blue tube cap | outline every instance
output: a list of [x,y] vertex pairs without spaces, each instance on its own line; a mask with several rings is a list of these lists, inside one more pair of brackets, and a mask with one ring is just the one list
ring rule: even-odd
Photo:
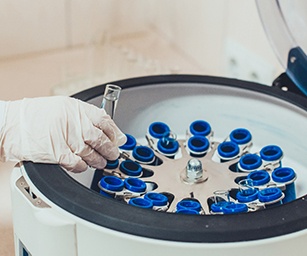
[[230,159],[235,157],[239,155],[240,150],[238,145],[235,143],[231,141],[227,141],[220,143],[218,146],[217,151],[219,155],[222,159]]
[[239,163],[241,168],[240,169],[244,171],[249,171],[254,170],[258,168],[262,165],[262,161],[261,157],[255,154],[248,154],[244,155],[240,158]]
[[164,195],[160,193],[150,192],[151,193],[147,193],[144,197],[144,199],[145,199],[152,202],[154,206],[163,206],[167,205],[168,201],[168,198]]
[[159,139],[164,137],[168,137],[170,134],[170,129],[168,125],[162,122],[155,122],[150,125],[148,130],[150,135],[154,138]]
[[254,201],[258,199],[258,190],[256,189],[251,188],[243,191],[239,191],[236,195],[237,200],[241,203],[246,203]]
[[224,207],[228,204],[234,204],[234,202],[222,201],[220,202],[211,204],[210,208],[213,213],[223,213],[223,207]]
[[194,210],[198,212],[201,210],[201,204],[198,202],[194,200],[184,199],[186,200],[183,200],[177,203],[177,210],[186,209],[190,210]]
[[283,152],[279,146],[273,145],[270,145],[263,147],[260,152],[260,155],[263,160],[268,161],[276,161],[281,159],[283,155]]
[[145,182],[140,179],[136,178],[127,178],[124,180],[124,184],[126,189],[131,191],[132,192],[141,193],[145,192],[147,187]]
[[113,176],[104,176],[100,181],[99,183],[102,188],[109,191],[116,192],[122,191],[124,187],[124,183],[120,178]]
[[107,160],[107,164],[105,168],[108,169],[116,169],[117,168],[119,164],[119,160],[117,159],[113,161],[109,160]]
[[269,187],[259,191],[258,196],[259,201],[265,203],[273,202],[281,198],[282,197],[282,193],[281,189],[280,189],[276,187]]
[[193,122],[190,125],[189,129],[192,135],[205,136],[209,135],[211,131],[211,127],[209,123],[203,120],[197,120]]
[[281,183],[287,183],[292,181],[296,178],[296,174],[294,170],[292,168],[286,167],[282,167],[275,169],[272,173],[272,178],[274,182]]
[[150,148],[146,146],[137,146],[133,149],[132,156],[138,161],[144,163],[151,163],[154,159],[155,156],[153,150]]
[[153,207],[153,203],[151,201],[141,198],[131,198],[128,203],[130,205],[131,205],[141,208],[147,209],[151,209]]
[[189,150],[193,153],[199,153],[199,154],[207,152],[208,149],[210,145],[209,140],[205,137],[197,135],[190,137],[187,144]]
[[121,162],[120,167],[119,166],[120,171],[129,176],[140,176],[142,172],[142,167],[138,163],[128,159],[128,160]]
[[119,147],[120,149],[125,150],[134,150],[132,149],[136,146],[137,142],[136,144],[136,140],[132,135],[128,134],[125,134],[127,138],[127,140],[125,144]]
[[249,143],[252,139],[252,136],[248,129],[242,128],[238,128],[234,130],[230,133],[230,140],[235,143],[239,145],[245,144]]
[[178,151],[179,147],[179,143],[175,139],[167,137],[160,138],[157,144],[157,148],[162,154],[171,155],[175,154]]
[[261,186],[267,184],[270,180],[270,176],[268,172],[264,170],[255,170],[257,171],[253,171],[248,174],[247,178],[252,180],[254,186]]
[[226,214],[230,214],[243,213],[248,211],[248,208],[246,204],[236,203],[232,204],[229,204],[224,206],[223,209],[223,213]]

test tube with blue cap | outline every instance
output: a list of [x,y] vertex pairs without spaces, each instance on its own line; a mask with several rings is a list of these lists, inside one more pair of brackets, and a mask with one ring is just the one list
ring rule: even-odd
[[265,205],[265,208],[268,208],[280,205],[282,204],[282,199],[284,198],[284,194],[282,192],[280,188],[276,187],[268,187],[259,191],[258,196],[259,201]]
[[214,204],[213,202],[210,206],[210,213],[213,214],[224,214],[223,209],[225,206],[230,205],[235,203],[233,202],[231,202],[230,199],[229,191],[227,190],[215,190],[213,194]]
[[240,155],[240,150],[239,145],[231,141],[225,141],[221,143],[220,143],[217,148],[217,153],[219,158],[221,162],[224,162],[232,160],[236,158]]
[[153,210],[162,211],[166,211],[168,208],[168,197],[161,193],[154,192],[150,192],[145,194],[144,199],[145,199],[152,202],[153,206]]
[[284,185],[286,189],[282,189],[285,196],[283,199],[283,203],[286,203],[292,201],[296,199],[296,192],[295,185],[296,175],[295,171],[291,168],[287,167],[282,167],[275,169],[272,173],[272,180],[278,185],[276,186]]
[[201,205],[197,200],[193,199],[184,199],[180,201],[179,201],[176,206],[176,213],[198,214],[200,214],[202,209]]
[[237,170],[243,172],[250,172],[258,169],[262,169],[262,160],[260,156],[256,154],[247,153],[241,157],[237,165]]
[[249,130],[248,130],[244,128],[239,128],[232,130],[229,136],[230,141],[234,142],[235,143],[239,146],[240,150],[240,151],[247,152],[249,147],[252,145],[252,136]]
[[203,120],[196,120],[192,122],[189,127],[189,133],[193,136],[199,136],[206,137],[209,139],[213,134],[213,130],[212,132],[211,126],[207,121]]
[[253,184],[254,187],[258,188],[262,187],[266,187],[269,183],[271,179],[270,176],[270,174],[265,170],[257,170],[250,172],[246,178],[252,180]]
[[236,199],[237,199],[239,203],[244,203],[246,204],[254,202],[258,199],[258,189],[255,188],[252,179],[244,179],[239,182],[239,190],[237,194],[236,195]]
[[98,186],[100,189],[100,194],[101,194],[108,197],[113,197],[118,193],[124,190],[124,181],[118,177],[112,176],[104,176],[99,182]]
[[279,146],[275,145],[267,145],[260,150],[260,155],[263,161],[264,168],[268,169],[269,170],[273,170],[281,166],[281,161],[283,156],[283,152],[281,148]]
[[194,135],[188,139],[187,146],[187,148],[189,152],[192,157],[201,157],[205,156],[209,149],[210,145],[210,143],[207,137],[198,135]]

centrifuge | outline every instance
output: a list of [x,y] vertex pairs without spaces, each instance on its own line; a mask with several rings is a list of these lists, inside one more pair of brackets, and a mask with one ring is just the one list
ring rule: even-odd
[[[285,72],[273,82],[273,86],[227,78],[197,75],[163,75],[127,79],[97,86],[73,96],[100,107],[106,107],[120,128],[126,133],[127,141],[120,149],[120,157],[115,161],[110,161],[102,171],[91,168],[80,174],[68,173],[58,165],[23,162],[13,170],[11,182],[16,255],[61,255],[65,256],[100,255],[227,255],[232,256],[240,254],[257,255],[290,255],[294,250],[296,255],[304,255],[303,251],[296,250],[307,240],[307,204],[306,200],[307,184],[307,138],[306,134],[307,121],[306,78],[307,60],[304,51],[304,31],[301,26],[306,24],[302,12],[307,4],[301,1],[257,1],[260,14],[271,39],[285,68]],[[299,22],[294,26],[297,17]]]

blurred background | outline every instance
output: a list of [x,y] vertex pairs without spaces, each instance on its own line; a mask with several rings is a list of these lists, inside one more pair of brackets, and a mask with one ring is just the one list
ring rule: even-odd
[[[0,100],[13,100],[29,97],[56,95],[69,95],[96,85],[120,79],[141,76],[163,74],[198,74],[229,77],[269,84],[282,72],[282,68],[273,52],[264,32],[254,0],[238,0],[234,1],[222,0],[211,1],[207,0],[129,0],[62,0],[54,1],[0,0]],[[0,255],[13,255],[13,232],[11,215],[9,177],[14,163],[0,164]]]

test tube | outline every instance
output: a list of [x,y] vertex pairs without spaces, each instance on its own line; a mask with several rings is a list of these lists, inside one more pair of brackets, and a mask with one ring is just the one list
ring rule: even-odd
[[240,159],[237,165],[238,172],[239,171],[246,172],[250,172],[255,170],[261,168],[262,164],[262,160],[261,157],[255,154],[248,153],[248,154],[243,155]]
[[106,113],[113,119],[114,117],[117,105],[117,104],[121,90],[121,87],[111,84],[107,84],[109,85],[106,85],[104,93],[103,98],[101,105],[101,108],[105,109]]
[[239,190],[236,196],[238,202],[243,203],[249,203],[254,201],[258,199],[258,190],[254,187],[252,179],[244,179],[239,182]]
[[240,148],[239,148],[238,144],[235,143],[231,141],[227,141],[223,142],[218,145],[217,152],[221,162],[225,162],[234,159],[239,156],[240,152]]
[[279,146],[275,145],[269,145],[264,147],[263,147],[260,152],[260,155],[264,163],[264,166],[266,166],[270,168],[271,169],[275,169],[281,166],[281,160],[283,156],[283,152],[281,148]]
[[160,139],[159,139],[157,144],[157,148],[160,153],[170,158],[174,158],[177,153],[179,149],[179,144],[177,140],[173,138],[168,137],[164,137]]
[[214,203],[212,205],[211,203],[210,209],[212,214],[223,214],[223,207],[230,204],[235,204],[232,202],[230,202],[229,191],[227,190],[218,190],[213,192],[214,196],[213,194],[214,199]]
[[230,133],[229,137],[230,141],[234,142],[234,143],[238,144],[241,150],[245,150],[247,147],[251,145],[252,140],[252,136],[249,130],[248,130],[244,128],[237,128]]
[[189,152],[192,157],[201,157],[205,156],[208,150],[210,145],[209,141],[206,137],[197,135],[193,135],[195,136],[190,137],[187,143],[187,148]]
[[292,201],[296,199],[296,191],[295,186],[296,174],[292,168],[286,167],[281,167],[276,169],[275,169],[272,174],[272,179],[277,185],[280,184],[284,184],[285,186],[285,190],[284,188],[283,192],[285,195],[284,200],[283,198],[283,203],[286,203]]

